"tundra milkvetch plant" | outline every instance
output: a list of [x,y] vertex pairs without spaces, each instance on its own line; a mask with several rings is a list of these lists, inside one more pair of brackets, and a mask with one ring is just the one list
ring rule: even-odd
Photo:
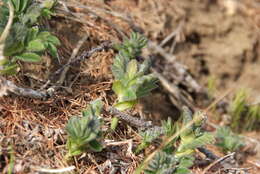
[[150,63],[149,60],[145,60],[145,61],[141,63],[137,61],[137,57],[141,56],[142,50],[147,44],[147,39],[137,33],[131,33],[130,39],[126,40],[121,44],[114,47],[119,51],[115,58],[112,67],[112,72],[115,78],[112,89],[116,93],[117,97],[117,101],[114,107],[121,111],[131,108],[137,103],[138,99],[149,94],[150,91],[157,87],[156,84],[156,79],[153,74],[149,74]]
[[98,152],[102,150],[102,146],[99,140],[101,137],[101,121],[99,117],[101,113],[102,107],[103,105],[101,99],[94,100],[96,101],[91,102],[87,109],[83,111],[82,112],[83,117],[78,117],[76,116],[71,118],[68,122],[66,126],[66,130],[68,134],[68,138],[66,146],[68,150],[66,157],[68,159],[73,156],[75,156],[79,155],[88,150],[92,150],[93,151]]
[[[181,119],[183,120],[180,124],[174,124],[174,126],[169,118],[168,121],[163,122],[163,129],[162,134],[166,136],[166,139],[170,137],[175,136],[180,130],[184,128],[184,131],[182,132],[168,144],[167,144],[151,159],[146,167],[142,166],[138,169],[136,173],[140,173],[142,168],[145,173],[150,174],[159,174],[163,173],[176,174],[187,174],[191,173],[189,169],[193,164],[194,158],[192,155],[194,154],[196,148],[209,144],[214,142],[214,136],[211,134],[203,131],[201,127],[202,127],[204,121],[203,117],[202,112],[197,112],[194,114],[191,113],[188,108],[184,107],[183,110]],[[145,141],[149,143],[156,138],[155,134],[149,132],[147,129],[148,133],[144,134]],[[187,126],[192,122],[193,120],[193,124],[191,126]]]
[[217,140],[216,145],[221,148],[223,152],[227,153],[236,151],[238,150],[245,145],[243,142],[243,138],[236,134],[231,131],[230,128],[226,127],[221,127],[217,129],[216,138]]
[[[205,113],[199,111],[192,115],[192,114],[187,107],[183,107],[182,119],[182,123],[181,127],[186,125],[193,120],[195,120],[194,124],[190,127],[188,127],[185,131],[180,134],[180,143],[175,153],[175,155],[179,157],[187,155],[190,155],[194,153],[196,148],[209,144],[213,143],[215,140],[214,135],[208,132],[203,131],[202,128],[201,128],[204,122],[204,118],[203,117],[205,116],[201,116]],[[203,118],[203,119],[199,119],[202,118]]]
[[[3,4],[0,8],[0,33],[4,39],[1,39],[0,45],[1,60],[0,64],[1,68],[0,73],[3,74],[15,74],[17,70],[17,60],[27,62],[37,62],[41,61],[41,54],[46,51],[54,57],[58,57],[56,45],[57,47],[60,43],[59,39],[51,34],[50,32],[45,31],[40,27],[39,22],[41,19],[45,18],[49,19],[53,13],[51,11],[56,1],[54,0],[46,0],[41,3],[34,0],[4,0]],[[8,31],[4,30],[8,27]],[[12,18],[10,21],[10,17]]]

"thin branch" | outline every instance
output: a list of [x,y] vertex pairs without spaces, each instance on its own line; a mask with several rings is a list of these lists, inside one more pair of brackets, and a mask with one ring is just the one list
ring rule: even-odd
[[211,160],[215,160],[219,158],[219,157],[214,154],[214,153],[203,147],[198,147],[197,149],[202,153],[208,158]]
[[87,33],[83,38],[79,40],[75,48],[74,48],[70,57],[67,64],[69,65],[65,67],[64,67],[63,71],[62,71],[59,79],[57,83],[58,85],[62,85],[65,79],[67,73],[70,67],[70,64],[77,55],[80,49],[83,44],[87,39],[89,36]]
[[0,76],[0,97],[9,94],[7,93],[12,93],[17,95],[20,96],[26,97],[39,99],[43,99],[51,95],[53,91],[53,90],[50,89],[46,91],[42,92],[27,88],[24,88],[16,86],[13,82],[10,81],[5,79],[5,78]]
[[215,161],[206,168],[203,170],[202,174],[204,174],[208,171],[214,166],[219,163],[227,159],[227,158],[231,158],[229,157],[234,156],[235,152],[234,152],[232,153],[231,153],[222,157]]
[[182,20],[176,29],[165,38],[159,45],[161,47],[162,47],[169,41],[174,37],[178,35],[181,31],[184,25],[184,20]]
[[56,75],[60,73],[67,67],[71,66],[71,65],[84,60],[87,58],[91,57],[94,53],[101,51],[105,49],[111,48],[112,46],[112,44],[108,41],[101,44],[101,45],[92,49],[88,51],[84,51],[81,55],[70,61],[62,67],[55,72],[54,74]]
[[75,166],[71,166],[69,167],[58,169],[52,169],[38,168],[34,168],[35,171],[43,173],[61,173],[70,172],[74,170],[75,170],[76,167]]
[[111,114],[120,119],[124,121],[133,126],[141,128],[148,128],[152,126],[152,122],[150,121],[140,120],[142,119],[137,118],[120,111],[113,107],[109,106],[107,111]]
[[[190,106],[188,107],[192,109],[195,108],[193,104],[184,96],[183,95],[179,89],[175,84],[171,83],[164,77],[153,68],[151,68],[151,69],[154,74],[159,80],[164,88],[173,96],[174,96],[174,97],[178,103],[178,105],[177,106],[181,111],[181,107],[184,105],[188,106]],[[181,104],[179,104],[180,103],[181,101]]]
[[204,90],[197,82],[189,73],[187,70],[187,67],[177,61],[175,56],[170,54],[166,52],[163,48],[152,41],[149,41],[148,43],[148,47],[152,52],[157,53],[158,53],[169,62],[170,62],[175,70],[176,70],[178,78],[178,81],[180,81],[179,79],[181,79],[182,83],[186,83],[189,87],[198,93],[205,92]]

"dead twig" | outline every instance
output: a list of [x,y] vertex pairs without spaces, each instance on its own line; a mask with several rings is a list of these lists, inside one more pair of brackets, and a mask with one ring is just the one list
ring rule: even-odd
[[61,73],[60,77],[57,83],[58,85],[62,85],[65,79],[67,73],[70,67],[70,62],[72,62],[75,58],[77,55],[80,49],[83,44],[87,39],[90,36],[87,34],[80,40],[79,40],[75,48],[74,48],[70,57],[67,64],[66,64],[67,66],[63,68],[62,72]]
[[184,96],[183,95],[179,89],[176,85],[171,83],[158,72],[153,68],[151,68],[151,69],[154,74],[159,80],[164,88],[174,97],[176,102],[174,103],[175,105],[177,101],[177,105],[176,105],[181,111],[182,106],[185,105],[192,109],[195,108],[191,102]]
[[9,93],[13,93],[19,96],[28,97],[30,98],[43,99],[47,97],[52,95],[54,91],[53,92],[53,88],[49,88],[48,90],[44,91],[38,91],[28,88],[24,88],[16,86],[13,82],[10,81],[5,79],[5,78],[0,76],[0,87],[1,91],[0,92],[0,96],[7,95]]
[[73,172],[71,171],[75,170],[75,166],[71,166],[69,167],[58,169],[47,169],[43,168],[33,167],[34,170],[38,172],[45,173],[58,173]]
[[159,45],[161,47],[162,47],[174,37],[178,35],[179,35],[179,34],[181,31],[184,25],[184,20],[182,20],[176,29],[171,33],[162,41],[161,42]]
[[206,174],[206,172],[210,170],[212,167],[221,162],[227,159],[228,158],[232,157],[233,155],[234,157],[235,152],[231,153],[220,158],[212,163],[207,167],[203,170],[202,174]]
[[109,106],[107,111],[111,114],[120,119],[124,121],[133,126],[143,128],[148,128],[152,126],[152,122],[151,121],[147,121],[139,119],[125,113],[120,111],[113,107]]
[[194,91],[198,93],[202,93],[205,92],[204,90],[197,82],[189,73],[187,70],[187,67],[177,61],[175,56],[170,54],[166,52],[163,48],[152,41],[149,41],[148,43],[148,47],[152,52],[157,53],[158,53],[170,63],[171,63],[174,69],[176,70],[178,79],[175,80],[182,82],[181,83],[187,84],[189,88],[193,89]]
[[214,153],[203,147],[198,147],[197,149],[202,153],[208,158],[211,160],[215,160],[219,158],[219,157],[214,154]]
[[70,61],[59,69],[54,73],[56,75],[60,73],[67,67],[71,66],[71,65],[84,60],[87,58],[91,57],[94,53],[101,51],[105,49],[111,48],[112,46],[112,44],[108,41],[107,41],[103,43],[99,46],[92,49],[88,51],[84,51],[81,55]]

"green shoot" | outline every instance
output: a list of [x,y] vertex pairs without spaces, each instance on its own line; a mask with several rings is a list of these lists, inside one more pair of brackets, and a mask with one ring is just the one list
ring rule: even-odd
[[[192,114],[187,107],[183,107],[182,120],[181,124],[172,124],[171,120],[166,121],[168,122],[163,122],[163,133],[166,137],[161,146],[146,159],[141,166],[137,169],[136,173],[141,173],[142,169],[147,173],[155,174],[164,173],[167,171],[172,174],[183,173],[190,173],[189,168],[193,163],[193,159],[192,155],[194,154],[196,148],[203,146],[207,144],[213,143],[215,140],[214,136],[211,134],[203,131],[201,128],[205,120],[204,117],[204,113],[199,111],[192,115]],[[159,137],[151,132],[150,134],[146,133],[145,135],[149,135],[149,138],[145,137],[143,144],[147,145],[149,143],[153,140]],[[176,161],[170,163],[173,165],[168,165],[166,158],[169,161]],[[147,139],[149,140],[147,144]]]
[[[142,47],[143,49],[148,41],[142,36],[136,33],[132,33],[130,39],[125,41],[120,45],[114,46],[118,51],[118,53],[114,60],[112,67],[112,72],[115,78],[112,88],[117,96],[117,101],[114,107],[121,111],[131,108],[137,103],[138,99],[147,95],[151,92],[150,91],[157,87],[156,84],[156,79],[152,74],[148,74],[150,64],[149,60],[146,60],[142,63],[140,63],[135,59],[142,54]],[[110,127],[114,130],[116,128],[118,119],[114,118]]]
[[8,170],[9,171],[6,173],[11,174],[13,173],[13,171],[15,163],[15,158],[14,151],[12,147],[13,146],[9,146],[8,150],[9,148],[10,160]]
[[244,146],[243,139],[239,136],[233,133],[229,128],[225,127],[219,127],[216,134],[216,138],[217,140],[216,145],[220,147],[221,148],[223,152],[227,153],[236,151],[240,149],[240,148]]
[[245,113],[246,109],[246,100],[248,97],[248,95],[246,91],[242,89],[243,90],[239,90],[236,94],[235,97],[230,106],[230,113],[232,117],[231,124],[232,129],[235,129],[233,130],[238,131],[239,127],[239,122],[241,118],[241,116]]
[[41,54],[46,51],[52,56],[57,58],[58,56],[57,50],[56,46],[60,45],[59,39],[48,32],[39,27],[39,21],[44,18],[49,19],[53,14],[52,9],[56,2],[55,0],[45,0],[44,2],[40,3],[33,0],[5,0],[4,3],[0,8],[0,33],[5,34],[4,31],[6,25],[11,11],[9,13],[7,1],[12,5],[14,9],[14,13],[12,25],[7,34],[7,37],[4,43],[1,43],[3,48],[3,53],[4,59],[0,63],[1,68],[0,73],[3,74],[16,74],[18,66],[17,61],[30,62],[41,62]]
[[175,155],[180,157],[181,156],[190,155],[194,153],[196,148],[209,144],[213,143],[215,141],[214,137],[211,133],[205,132],[201,129],[202,126],[204,122],[204,119],[199,119],[203,113],[199,111],[192,116],[192,114],[187,107],[184,107],[183,109],[182,120],[182,127],[184,127],[190,122],[194,119],[199,121],[195,121],[193,125],[187,128],[184,132],[180,134],[180,144],[177,149]]
[[246,130],[251,131],[249,130],[259,129],[260,117],[260,106],[258,105],[248,105],[248,94],[245,90],[241,89],[243,90],[238,91],[235,96],[230,106],[229,111],[229,112],[231,116],[231,127],[234,131],[239,132],[243,131],[241,130]]
[[211,75],[208,79],[207,84],[207,89],[209,96],[210,99],[212,99],[216,91],[216,78],[212,76]]
[[102,150],[102,146],[100,142],[99,143],[99,139],[101,136],[101,123],[99,117],[102,107],[102,101],[98,99],[90,103],[89,107],[84,111],[82,113],[83,117],[73,117],[69,120],[67,125],[66,126],[66,130],[68,134],[68,140],[66,146],[68,150],[68,154],[66,155],[66,159],[69,159],[70,157],[79,155],[83,153],[88,150],[92,150],[93,151],[98,152]]

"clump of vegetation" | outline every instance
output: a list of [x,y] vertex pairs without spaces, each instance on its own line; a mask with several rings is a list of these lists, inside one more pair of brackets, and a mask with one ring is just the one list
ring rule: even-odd
[[[213,135],[207,132],[204,132],[201,128],[205,120],[201,119],[203,113],[199,112],[192,115],[188,108],[184,107],[183,113],[181,118],[181,122],[177,124],[173,124],[170,119],[163,123],[163,130],[162,134],[167,137],[171,137],[177,133],[182,129],[186,129],[181,133],[168,144],[157,154],[155,156],[149,163],[147,167],[143,170],[147,173],[156,174],[164,173],[175,174],[183,173],[181,174],[186,174],[190,173],[189,167],[193,166],[193,161],[194,159],[192,155],[194,154],[196,148],[201,147],[207,144],[213,143],[215,139]],[[146,133],[145,141],[146,145],[156,138],[155,135],[151,131],[150,135],[148,129],[148,133]],[[190,126],[187,125],[191,123],[191,120],[195,122]],[[148,135],[151,137],[147,138]],[[149,141],[147,144],[147,139]]]
[[235,134],[227,127],[219,127],[216,134],[216,138],[217,140],[216,145],[221,148],[222,151],[226,153],[231,152],[237,151],[238,150],[242,147],[244,146],[243,140],[239,135]]
[[66,157],[68,159],[73,156],[75,156],[79,155],[88,150],[92,150],[93,151],[98,152],[102,150],[102,146],[99,140],[100,140],[101,136],[101,121],[99,117],[101,113],[102,107],[102,102],[100,99],[94,100],[96,101],[91,102],[88,108],[82,112],[83,117],[72,117],[68,122],[66,126],[66,130],[68,134],[68,138],[66,146],[68,150]]
[[239,132],[240,132],[243,130],[248,130],[248,131],[252,130],[259,129],[260,117],[260,106],[258,105],[248,105],[248,94],[244,89],[240,89],[236,94],[230,106],[229,113],[230,111],[231,119],[231,127],[234,131]]
[[191,156],[187,158],[187,157],[180,158],[176,158],[175,156],[162,151],[162,152],[157,153],[153,159],[150,162],[147,167],[144,171],[145,174],[186,174],[190,173],[189,166],[190,168],[193,164],[193,160],[195,159]]
[[[44,30],[40,25],[40,21],[45,18],[49,19],[53,14],[52,10],[56,2],[55,0],[47,0],[40,2],[33,0],[3,0],[4,4],[0,8],[0,33],[2,33],[4,39],[0,42],[1,48],[2,56],[0,64],[1,68],[0,73],[3,74],[16,74],[18,67],[17,61],[30,62],[37,62],[41,61],[41,54],[46,51],[54,57],[58,57],[57,49],[56,46],[60,45],[60,40],[49,32]],[[10,28],[9,31],[4,32],[7,24],[9,19]]]
[[[149,60],[145,60],[145,61],[141,63],[137,61],[137,57],[141,56],[142,50],[147,44],[147,39],[137,33],[131,33],[130,39],[126,40],[121,44],[114,46],[119,51],[115,58],[112,67],[112,72],[115,78],[112,88],[117,96],[117,101],[114,105],[114,107],[121,111],[131,108],[137,103],[138,99],[145,96],[149,94],[150,91],[157,87],[156,84],[156,79],[153,74],[149,74],[150,62]],[[114,117],[111,127],[115,129],[118,119]]]

